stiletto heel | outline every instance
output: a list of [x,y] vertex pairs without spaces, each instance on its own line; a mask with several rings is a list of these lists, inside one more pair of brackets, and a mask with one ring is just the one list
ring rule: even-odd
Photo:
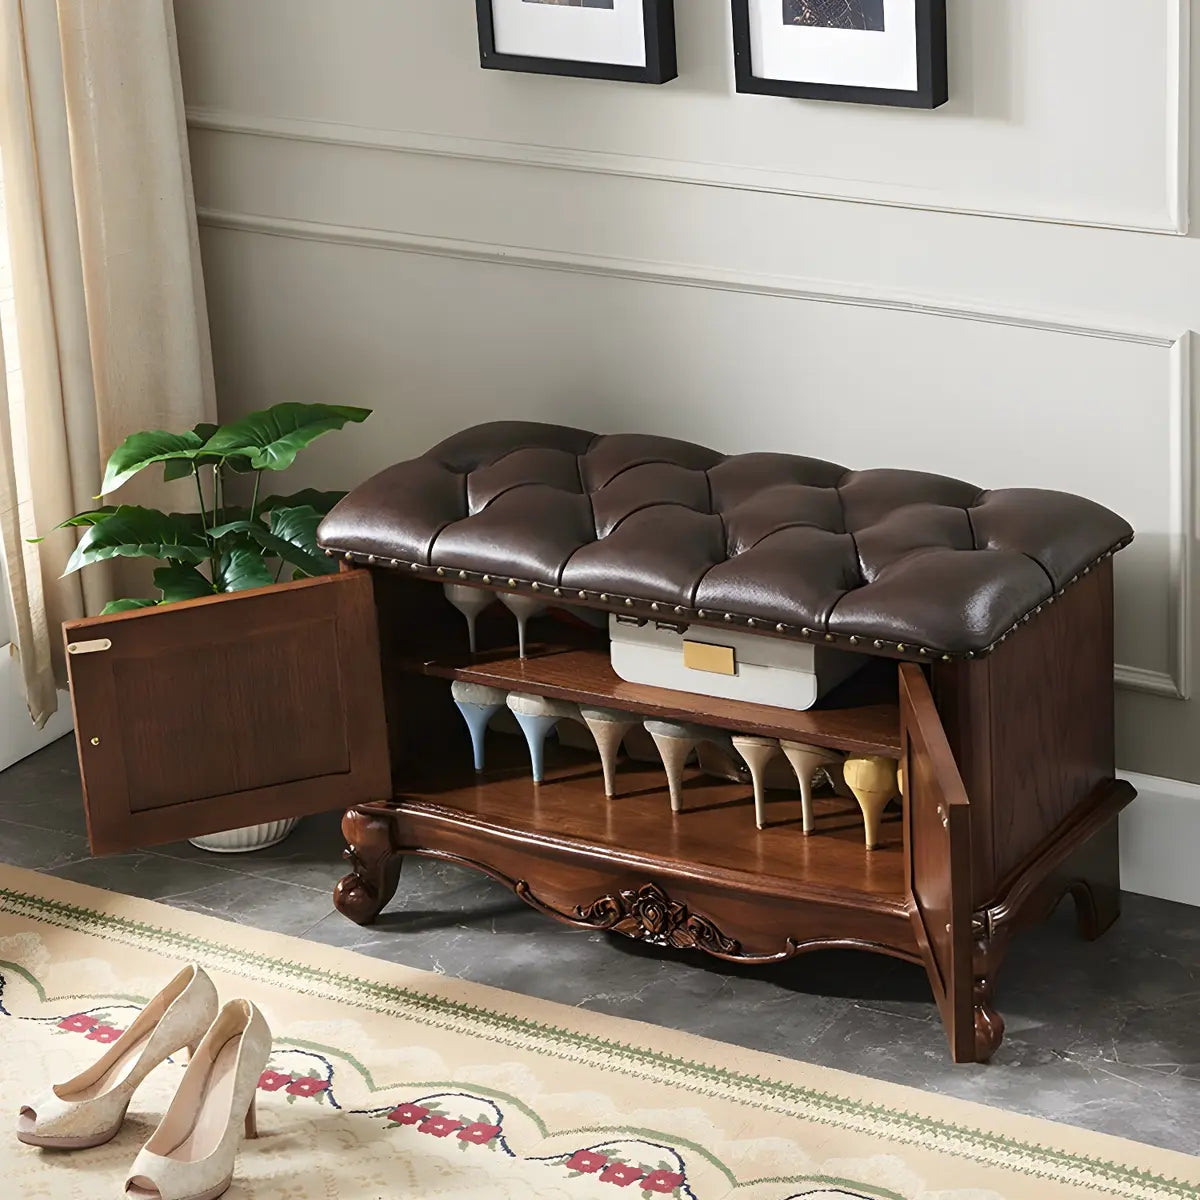
[[615,793],[615,773],[617,760],[625,734],[640,723],[636,715],[618,710],[588,707],[580,707],[580,717],[593,736],[601,761],[606,796],[612,798]]
[[828,775],[832,767],[841,765],[842,757],[837,751],[781,739],[780,747],[795,773],[800,786],[802,803],[803,833],[812,834],[815,824],[812,793],[812,779],[817,770],[824,767]]
[[846,782],[858,803],[864,819],[865,838],[868,851],[876,849],[880,846],[879,831],[882,813],[888,802],[897,795],[897,760],[880,756],[848,757],[844,763],[844,773]]
[[54,1085],[48,1094],[20,1110],[16,1132],[17,1139],[29,1145],[63,1149],[78,1149],[100,1145],[112,1139],[120,1128],[133,1093],[155,1066],[191,1045],[198,1044],[217,1011],[217,990],[203,970],[193,965],[185,968],[143,1009],[124,1032],[93,1065],[65,1083]]
[[194,1056],[199,1046],[202,1035],[201,1035],[185,1048],[185,1063],[190,1062],[192,1057]]
[[187,1196],[188,1200],[215,1200],[230,1187],[241,1136],[256,1137],[255,1088],[271,1054],[271,1033],[260,1012],[247,1000],[235,1000],[224,1005],[202,1040],[158,1126],[135,1159],[121,1195],[127,1200],[161,1200]]
[[544,742],[547,735],[562,719],[579,719],[579,708],[575,704],[534,695],[514,692],[508,694],[506,704],[513,713],[525,736],[531,759],[532,778],[535,783],[542,782],[544,775]]
[[780,751],[780,744],[777,740],[747,735],[739,735],[731,738],[732,743],[748,766],[751,773],[753,788],[756,825],[761,830],[765,825],[765,773],[767,765]]
[[459,584],[448,584],[443,587],[446,598],[464,617],[468,625],[469,649],[473,655],[476,651],[476,620],[478,615],[493,603],[495,596],[490,592]]
[[501,594],[499,598],[501,603],[514,615],[518,628],[519,658],[526,659],[526,625],[528,620],[545,610],[547,604],[529,597],[510,594]]
[[732,755],[732,744],[729,736],[720,730],[700,725],[653,720],[648,720],[643,723],[659,753],[667,777],[672,812],[682,812],[683,769],[696,746],[702,742],[711,742]]
[[497,712],[504,707],[507,694],[503,689],[456,680],[452,683],[451,695],[466,723],[471,737],[475,771],[483,772],[485,759],[485,734],[488,723]]

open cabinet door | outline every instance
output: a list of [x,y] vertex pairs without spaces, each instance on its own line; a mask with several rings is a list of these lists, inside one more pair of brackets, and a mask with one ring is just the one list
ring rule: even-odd
[[390,779],[375,610],[371,578],[366,570],[68,623],[64,630],[90,844],[94,854],[108,853],[388,798]]
[[899,667],[905,826],[905,861],[912,919],[955,1062],[968,1062],[976,1059],[972,978],[970,809],[966,792],[921,667],[905,663]]

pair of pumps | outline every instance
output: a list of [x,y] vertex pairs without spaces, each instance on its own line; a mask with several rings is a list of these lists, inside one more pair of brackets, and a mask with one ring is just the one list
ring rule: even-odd
[[631,712],[584,705],[455,680],[452,686],[452,696],[470,731],[476,772],[484,769],[484,730],[494,715],[506,706],[513,714],[528,743],[534,782],[540,783],[544,775],[544,740],[561,719],[578,720],[590,730],[600,755],[606,797],[614,796],[616,763],[624,737],[632,728],[643,724],[657,748],[667,776],[672,812],[682,811],[683,770],[687,761],[700,744],[711,743],[732,759],[735,751],[748,767],[753,783],[756,825],[765,827],[766,771],[773,758],[782,752],[795,774],[801,790],[803,830],[806,834],[814,831],[812,783],[815,772],[824,767],[836,781],[839,773],[863,814],[867,849],[878,848],[882,811],[899,792],[896,760],[875,756],[848,757],[827,748],[787,740],[735,734],[707,726],[642,718]]

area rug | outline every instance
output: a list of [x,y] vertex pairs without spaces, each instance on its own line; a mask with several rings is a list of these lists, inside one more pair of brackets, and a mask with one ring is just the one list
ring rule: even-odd
[[[260,1138],[243,1146],[229,1200],[376,1200],[406,1198],[613,1200],[619,1195],[684,1200],[1069,1200],[1108,1196],[1147,1200],[1200,1196],[1200,1162],[1189,1157],[452,979],[10,868],[0,868],[0,1084],[12,1118],[23,1098],[93,1060],[183,962],[198,962],[213,976],[223,999],[246,996],[265,1012],[276,1036],[273,1055],[258,1084]],[[3,1196],[90,1200],[118,1195],[123,1174],[173,1092],[183,1064],[167,1062],[142,1085],[117,1140],[92,1150],[64,1154],[28,1148],[0,1132]]]

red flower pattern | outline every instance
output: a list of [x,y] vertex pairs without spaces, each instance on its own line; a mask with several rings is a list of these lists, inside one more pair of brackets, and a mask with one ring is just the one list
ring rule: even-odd
[[270,1070],[266,1070],[259,1076],[258,1088],[265,1091],[277,1091],[292,1081],[292,1075],[277,1072]]
[[584,1173],[594,1173],[606,1165],[609,1161],[607,1156],[588,1150],[578,1150],[565,1164],[567,1169]]
[[464,1122],[442,1115],[434,1115],[422,1122],[418,1128],[419,1132],[443,1138],[461,1128]]
[[429,1116],[429,1110],[419,1105],[406,1104],[399,1106],[388,1113],[388,1119],[393,1122],[406,1125],[417,1124]]
[[82,1014],[75,1014],[58,1021],[59,1028],[73,1032],[86,1032],[98,1024],[97,1018]]
[[459,1131],[457,1135],[460,1140],[481,1145],[486,1145],[501,1132],[501,1126],[488,1124],[481,1122],[476,1122]]
[[602,1172],[599,1177],[601,1181],[611,1183],[621,1187],[626,1187],[642,1177],[645,1173],[644,1169],[621,1163],[614,1163]]
[[327,1089],[329,1085],[329,1081],[309,1076],[294,1078],[287,1086],[287,1092],[296,1096],[311,1097]]
[[116,1041],[124,1031],[108,1025],[96,1025],[85,1034],[86,1038],[104,1043],[111,1043]]
[[670,1193],[682,1186],[685,1180],[684,1174],[660,1169],[652,1172],[642,1180],[641,1187],[645,1191],[664,1193]]

